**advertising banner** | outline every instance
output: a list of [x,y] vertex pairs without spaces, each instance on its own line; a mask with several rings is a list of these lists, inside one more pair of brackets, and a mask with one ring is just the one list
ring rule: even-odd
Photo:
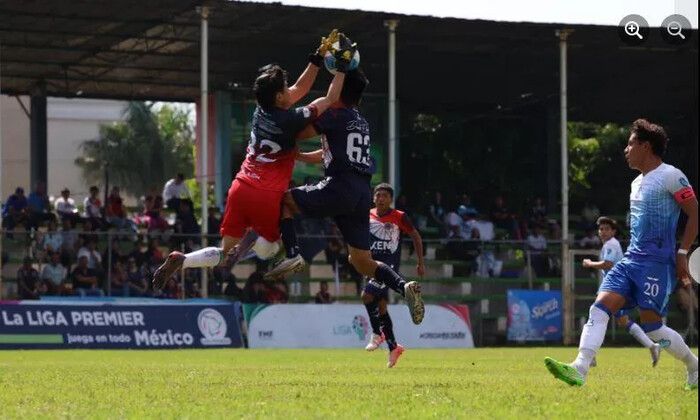
[[242,347],[241,331],[234,305],[230,303],[184,304],[137,304],[74,303],[50,304],[42,302],[20,301],[13,304],[0,303],[0,349],[51,349],[72,348],[95,349],[154,349],[232,347]]
[[507,291],[508,317],[508,326],[507,339],[514,341],[542,341],[547,340],[558,341],[562,340],[562,298],[561,291],[539,291],[511,289]]
[[[358,304],[335,304],[329,305],[307,304],[288,304],[284,305],[244,305],[244,311],[248,325],[249,348],[363,348],[370,337],[372,332],[365,306]],[[413,325],[406,305],[388,305],[397,341],[408,348],[474,348],[468,309],[466,305],[426,305],[426,315],[421,325]]]

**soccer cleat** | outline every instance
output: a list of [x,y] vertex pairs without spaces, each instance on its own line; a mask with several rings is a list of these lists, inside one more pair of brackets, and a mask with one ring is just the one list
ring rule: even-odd
[[164,287],[166,282],[170,278],[179,270],[180,270],[185,259],[185,255],[183,253],[176,251],[172,251],[168,256],[162,265],[154,273],[152,281],[152,286],[154,291],[160,290]]
[[698,389],[698,371],[696,368],[695,370],[687,372],[687,382],[685,386],[685,390],[689,391]]
[[370,340],[365,349],[370,352],[375,350],[385,341],[385,337],[384,334],[378,335],[373,333],[370,338]]
[[397,362],[399,358],[402,354],[404,352],[404,348],[401,344],[397,344],[396,348],[389,353],[389,360],[387,366],[388,368],[392,368]]
[[593,357],[592,361],[591,359],[590,367],[597,367],[597,361],[595,357]]
[[282,276],[287,273],[293,273],[301,271],[305,267],[305,262],[301,255],[297,255],[296,257],[290,258],[286,258],[282,261],[277,264],[269,271],[264,275],[264,279],[269,279],[276,278]]
[[420,284],[414,280],[405,284],[404,289],[408,307],[413,323],[417,325],[421,323],[424,317],[425,311],[424,303],[421,296],[420,288]]
[[549,371],[555,378],[559,379],[572,386],[583,386],[585,383],[585,377],[573,367],[571,365],[559,362],[549,357],[545,357],[545,365]]
[[656,366],[661,356],[662,349],[660,345],[658,343],[654,343],[649,349],[651,354],[652,362],[652,367]]

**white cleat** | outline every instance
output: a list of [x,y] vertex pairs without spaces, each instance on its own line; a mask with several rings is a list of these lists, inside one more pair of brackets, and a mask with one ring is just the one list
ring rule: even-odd
[[370,340],[365,349],[370,352],[375,350],[385,341],[385,337],[383,334],[379,335],[373,333],[370,338]]
[[286,258],[282,261],[274,266],[269,272],[265,273],[264,278],[269,279],[279,277],[284,275],[288,273],[293,273],[301,271],[305,267],[305,262],[301,255],[297,255],[296,257],[290,258]]
[[651,354],[652,362],[652,367],[656,366],[661,356],[662,350],[661,346],[657,343],[654,343],[649,349]]

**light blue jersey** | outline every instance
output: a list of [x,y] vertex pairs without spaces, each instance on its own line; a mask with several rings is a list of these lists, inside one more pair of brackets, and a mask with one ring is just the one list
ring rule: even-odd
[[[621,245],[617,239],[614,237],[605,242],[600,252],[599,261],[610,261],[613,265],[620,261],[624,256]],[[604,278],[609,270],[602,270],[602,275]]]
[[630,210],[631,239],[626,255],[632,258],[638,258],[665,263],[675,263],[676,228],[680,211],[679,202],[683,201],[682,191],[692,190],[685,175],[678,169],[663,162],[660,166],[644,175],[640,174],[631,184]]

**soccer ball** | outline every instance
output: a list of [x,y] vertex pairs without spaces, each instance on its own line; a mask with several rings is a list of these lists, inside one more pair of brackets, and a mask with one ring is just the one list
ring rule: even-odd
[[[324,64],[326,68],[331,74],[335,74],[336,70],[336,59],[333,54],[333,52],[340,48],[338,40],[332,44],[331,50],[326,51],[324,58]],[[348,70],[352,70],[356,69],[359,65],[360,61],[360,55],[359,51],[356,51],[348,67]]]

